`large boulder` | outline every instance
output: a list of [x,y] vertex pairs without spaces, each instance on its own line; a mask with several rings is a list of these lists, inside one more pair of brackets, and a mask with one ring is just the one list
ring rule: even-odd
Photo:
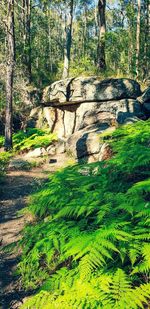
[[140,117],[142,113],[141,104],[135,98],[141,95],[140,85],[134,80],[122,78],[123,79],[107,79],[100,82],[99,78],[94,76],[95,77],[83,77],[66,79],[55,82],[44,90],[43,99],[43,103],[48,106],[43,107],[43,122],[47,122],[51,131],[57,133],[59,139],[70,137],[75,132],[93,124],[101,124],[106,123],[110,126],[119,123],[124,123],[125,118]]
[[66,150],[68,154],[69,155],[73,157],[78,161],[86,161],[91,162],[99,160],[100,155],[103,144],[104,143],[100,140],[100,136],[104,131],[107,132],[113,132],[115,129],[115,127],[108,128],[106,124],[105,125],[97,126],[96,125],[90,126],[86,128],[76,132],[70,136],[66,142]]
[[35,158],[42,157],[46,155],[47,155],[47,150],[46,152],[45,148],[40,147],[38,148],[37,148],[28,152],[24,157],[26,159],[31,158]]
[[28,120],[26,124],[27,127],[31,128],[35,127],[40,128],[44,126],[43,113],[42,109],[39,105],[39,107],[34,107],[36,108],[31,109],[30,116],[29,114]]
[[143,93],[139,98],[138,96],[138,100],[143,106],[143,111],[144,109],[146,116],[147,114],[147,118],[149,118],[150,116],[150,87],[148,87]]
[[95,77],[83,77],[67,79],[55,82],[44,90],[43,98],[41,106],[31,112],[30,118],[35,120],[38,126],[47,124],[52,132],[56,133],[61,142],[58,147],[51,147],[46,151],[50,154],[57,153],[62,153],[65,151],[79,161],[83,160],[90,162],[98,160],[105,160],[111,156],[111,150],[107,144],[105,146],[100,140],[100,134],[106,130],[114,130],[119,124],[136,122],[140,118],[145,118],[144,109],[147,109],[145,104],[149,104],[149,90],[141,95],[140,85],[136,81],[129,79],[109,79],[100,81],[99,78],[94,76]]
[[110,126],[115,123],[120,123],[120,124],[124,123],[125,119],[129,117],[135,116],[139,116],[139,118],[142,114],[141,108],[141,104],[137,101],[133,99],[123,99],[121,100],[109,101],[103,102],[83,103],[77,108],[76,115],[76,122],[75,131],[76,131],[94,123],[106,123],[110,125]]
[[149,102],[146,102],[144,103],[144,107],[146,111],[148,116],[150,116],[150,100]]
[[72,78],[58,81],[54,83],[49,86],[44,90],[43,99],[43,103],[51,103],[58,106],[62,105],[66,105],[70,103],[75,104],[83,102],[101,101],[114,100],[118,100],[126,98],[132,98],[134,99],[141,95],[140,85],[136,81],[129,79],[122,78],[118,79],[107,79],[102,81],[97,77],[86,77]]
[[[44,126],[46,122],[52,132],[55,132],[60,139],[67,138],[77,131],[87,127],[88,126],[95,124],[99,125],[103,124],[107,124],[109,126],[115,125],[119,123],[121,124],[124,123],[127,118],[141,117],[142,113],[141,109],[142,105],[137,101],[133,99],[121,99],[123,100],[118,100],[102,102],[87,102],[76,105],[65,106],[57,107],[45,107],[41,108],[41,113],[38,109],[39,120],[36,120],[37,125],[40,127],[42,122]],[[32,112],[30,117],[33,115],[34,118],[34,113]]]
[[147,102],[150,102],[150,87],[148,87],[143,93],[139,98],[138,96],[138,101],[143,104]]

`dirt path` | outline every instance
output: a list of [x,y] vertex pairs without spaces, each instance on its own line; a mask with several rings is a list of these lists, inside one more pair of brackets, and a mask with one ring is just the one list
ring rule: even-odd
[[60,167],[64,165],[64,159],[60,157],[55,164],[51,165],[47,165],[42,168],[37,168],[30,171],[14,171],[8,172],[3,184],[2,184],[0,189],[2,193],[0,193],[0,249],[0,280],[1,284],[0,301],[0,308],[5,309],[12,309],[19,308],[22,303],[22,299],[28,295],[22,290],[21,285],[18,277],[14,277],[13,274],[20,256],[20,252],[13,252],[12,247],[9,252],[3,250],[5,246],[15,244],[21,236],[21,232],[26,222],[32,219],[24,215],[18,215],[18,211],[22,209],[26,206],[28,200],[28,196],[34,191],[47,179],[50,172],[54,172],[56,170]]

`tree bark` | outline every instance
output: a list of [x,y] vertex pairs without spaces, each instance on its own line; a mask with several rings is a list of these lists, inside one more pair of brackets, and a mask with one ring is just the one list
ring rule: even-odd
[[138,0],[138,6],[137,21],[136,39],[136,77],[138,80],[139,76],[139,64],[140,48],[140,32],[141,24],[140,26],[141,22],[141,0]]
[[32,75],[31,58],[31,0],[23,0],[23,14],[24,18],[23,22],[24,26],[24,62],[25,62],[27,77],[30,84],[32,80]]
[[98,8],[99,26],[99,35],[98,46],[97,65],[99,70],[104,71],[105,71],[106,67],[105,52],[105,44],[106,26],[106,20],[105,16],[106,4],[106,0],[98,0]]
[[145,0],[145,38],[144,51],[144,55],[143,72],[143,80],[144,80],[148,77],[149,71],[149,61],[150,45],[150,0]]
[[64,57],[64,64],[63,75],[63,79],[67,78],[69,76],[70,58],[71,53],[72,35],[72,30],[73,14],[73,10],[74,2],[75,1],[71,0],[69,2],[69,11],[67,16],[66,17],[65,34],[65,40]]
[[[133,35],[134,23],[133,18],[130,17],[132,16],[128,16],[128,32],[129,30],[128,34],[129,38],[128,45],[129,43],[128,48],[128,72],[130,76],[133,76],[134,74],[133,70],[134,70],[133,58],[134,52],[134,48],[133,44],[134,40],[134,33]],[[134,10],[134,0],[129,1],[131,2],[130,5],[132,10]]]
[[14,21],[14,0],[8,0],[7,29],[7,53],[8,57],[7,62],[7,69],[6,90],[6,108],[5,129],[5,144],[4,146],[6,151],[7,151],[13,148],[12,141],[12,116],[13,110],[12,106],[13,98],[13,82],[14,72],[15,52],[15,42]]
[[99,23],[98,18],[98,12],[97,1],[95,0],[95,6],[94,13],[95,27],[95,36],[98,36]]
[[86,56],[87,41],[88,40],[87,33],[87,18],[88,10],[86,2],[84,5],[84,22],[83,37],[83,55],[85,59]]

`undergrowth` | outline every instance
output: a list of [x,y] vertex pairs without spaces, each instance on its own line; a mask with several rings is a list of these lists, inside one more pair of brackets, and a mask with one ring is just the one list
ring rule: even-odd
[[11,156],[11,154],[9,153],[1,152],[0,155],[0,181],[1,179],[1,178],[5,173],[7,165]]
[[[56,135],[49,132],[49,130],[44,130],[36,128],[29,128],[24,132],[25,131],[20,131],[16,133],[13,134],[13,151],[18,153],[19,152],[23,152],[41,147],[48,147],[52,142],[56,140]],[[2,147],[4,143],[4,137],[2,136],[0,136],[0,147]]]
[[37,294],[26,301],[22,308],[50,309],[57,308],[64,309],[68,308],[105,309],[126,309],[147,308],[150,300],[150,285],[149,281],[150,269],[150,179],[150,121],[140,121],[132,125],[123,126],[110,135],[102,138],[112,146],[113,156],[110,160],[87,165],[77,165],[63,169],[51,176],[48,183],[38,192],[32,196],[29,210],[36,218],[35,222],[26,227],[20,244],[23,251],[21,262],[18,267],[18,271],[21,275],[23,284],[26,289],[38,289]]
[[[9,152],[0,152],[0,182],[2,182],[4,176],[6,171],[7,166],[11,157],[17,154],[26,152],[30,150],[33,150],[40,147],[48,147],[53,142],[57,139],[55,134],[50,133],[49,130],[43,130],[35,128],[29,128],[25,131],[27,132],[22,131],[18,131],[18,132],[13,134],[13,150]],[[30,169],[31,167],[38,166],[37,162],[30,163],[26,161],[25,160],[23,167],[23,169]],[[4,136],[0,136],[0,148],[4,146]]]

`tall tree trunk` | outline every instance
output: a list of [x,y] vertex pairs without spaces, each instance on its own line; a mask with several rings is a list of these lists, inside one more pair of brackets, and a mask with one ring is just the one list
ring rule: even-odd
[[128,73],[132,75],[132,65],[133,53],[133,49],[132,38],[133,40],[132,35],[132,28],[130,24],[129,25],[129,41],[128,56]]
[[97,0],[95,0],[94,16],[95,24],[95,36],[98,36],[99,20],[98,22],[98,13]]
[[[133,76],[134,66],[133,62],[134,46],[133,47],[134,38],[133,31],[134,27],[134,23],[133,18],[132,19],[130,15],[128,18],[128,26],[129,24],[128,31],[128,39],[129,37],[128,44],[128,72],[130,76]],[[130,5],[132,10],[134,9],[134,5],[133,0],[131,0],[131,1]]]
[[144,55],[143,72],[143,79],[145,80],[147,77],[149,73],[149,61],[150,45],[150,0],[145,0],[145,38],[144,51]]
[[53,66],[52,57],[52,53],[51,38],[51,12],[49,7],[47,7],[47,11],[48,27],[48,51],[49,55],[48,60],[48,67],[50,67],[50,71],[52,74],[53,70]]
[[140,28],[141,20],[141,0],[138,0],[138,6],[137,21],[137,25],[136,40],[136,77],[138,80],[139,76],[139,64],[140,48],[140,30],[141,26]]
[[88,10],[86,2],[84,5],[84,22],[83,37],[83,53],[85,59],[86,56],[87,41],[88,40],[87,33],[87,18]]
[[7,151],[11,149],[12,149],[13,145],[12,144],[12,114],[13,90],[13,81],[14,71],[15,51],[15,43],[14,22],[14,0],[8,0],[7,24],[7,53],[8,57],[7,64],[7,70],[6,91],[6,109],[5,130],[5,150]]
[[65,41],[64,58],[64,63],[63,76],[61,77],[66,78],[69,76],[70,58],[71,52],[72,34],[72,28],[73,16],[73,12],[74,0],[70,0],[69,3],[69,11],[67,16],[66,17],[65,34]]
[[105,16],[106,4],[106,0],[98,0],[98,7],[99,25],[99,33],[98,48],[97,65],[99,70],[104,71],[106,69],[105,52],[105,44],[106,26],[106,20]]
[[26,72],[29,83],[31,83],[32,79],[32,75],[31,60],[31,0],[23,0],[23,12],[24,18],[23,22],[24,26],[24,60],[26,68]]

